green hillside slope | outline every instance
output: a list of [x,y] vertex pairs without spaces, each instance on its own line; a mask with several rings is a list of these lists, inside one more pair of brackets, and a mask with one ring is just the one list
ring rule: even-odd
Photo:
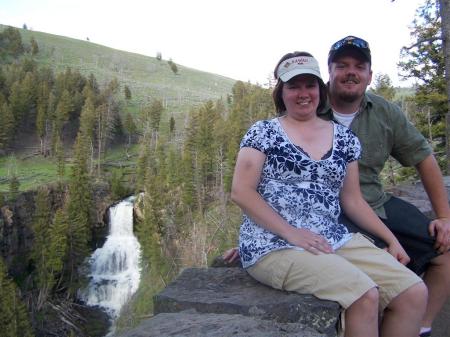
[[[29,45],[32,37],[38,42],[39,51],[35,58],[39,64],[47,65],[57,72],[62,71],[67,67],[78,70],[85,75],[94,74],[100,84],[116,77],[122,85],[128,85],[132,92],[132,106],[136,108],[154,98],[162,99],[169,113],[187,112],[190,106],[199,104],[209,99],[215,100],[221,97],[225,98],[230,93],[235,80],[226,77],[189,68],[177,64],[178,73],[174,75],[166,60],[159,60],[155,57],[151,57],[114,49],[87,41],[34,31],[20,29],[24,45]],[[0,29],[4,30],[5,26],[0,25]]]

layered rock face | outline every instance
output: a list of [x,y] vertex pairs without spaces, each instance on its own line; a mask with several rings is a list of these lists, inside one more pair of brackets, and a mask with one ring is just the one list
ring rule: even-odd
[[[19,194],[17,198],[14,202],[10,202],[0,207],[0,253],[6,264],[9,272],[11,276],[19,278],[28,272],[28,260],[33,243],[34,237],[32,226],[34,220],[36,191],[28,191]],[[96,185],[94,189],[94,205],[95,209],[93,210],[94,220],[92,231],[93,237],[92,244],[94,249],[102,245],[107,234],[108,227],[107,210],[111,203],[107,198],[108,193],[107,186]],[[53,214],[57,209],[61,208],[66,197],[66,189],[61,189],[54,185],[48,185],[48,201]]]

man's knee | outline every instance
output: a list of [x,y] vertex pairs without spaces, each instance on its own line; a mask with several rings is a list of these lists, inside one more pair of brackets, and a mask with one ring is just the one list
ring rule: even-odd
[[447,252],[438,256],[431,260],[428,269],[426,270],[424,279],[427,283],[430,278],[439,279],[441,284],[445,284],[450,287],[450,252]]
[[[437,256],[430,261],[433,266],[441,266],[450,267],[450,251],[443,254]],[[449,271],[450,273],[450,269],[449,267]]]
[[419,282],[410,287],[401,293],[388,304],[388,309],[393,310],[421,310],[425,311],[428,299],[428,291],[426,286],[423,282]]

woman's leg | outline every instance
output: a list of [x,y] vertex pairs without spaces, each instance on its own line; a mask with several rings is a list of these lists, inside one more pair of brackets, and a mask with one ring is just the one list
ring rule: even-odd
[[254,266],[247,269],[250,275],[260,282],[275,288],[305,294],[311,294],[321,299],[336,301],[345,309],[345,337],[378,337],[378,293],[375,283],[364,273],[345,259],[336,254],[325,254],[315,255],[308,252],[291,249],[285,249],[270,253],[257,262]]
[[378,291],[376,288],[372,288],[352,304],[350,306],[345,312],[345,337],[359,337],[363,336],[368,337],[378,337]]

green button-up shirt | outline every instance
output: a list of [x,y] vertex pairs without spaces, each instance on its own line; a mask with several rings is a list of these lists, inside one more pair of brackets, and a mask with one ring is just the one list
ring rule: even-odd
[[[349,128],[358,136],[362,146],[362,156],[359,162],[359,169],[361,189],[365,199],[380,217],[385,218],[384,203],[389,200],[390,195],[384,191],[380,178],[380,174],[390,154],[404,166],[415,166],[432,153],[431,149],[427,141],[419,131],[408,120],[399,107],[374,94],[367,92],[360,108]],[[332,107],[328,106],[318,115],[328,119],[333,119]]]

